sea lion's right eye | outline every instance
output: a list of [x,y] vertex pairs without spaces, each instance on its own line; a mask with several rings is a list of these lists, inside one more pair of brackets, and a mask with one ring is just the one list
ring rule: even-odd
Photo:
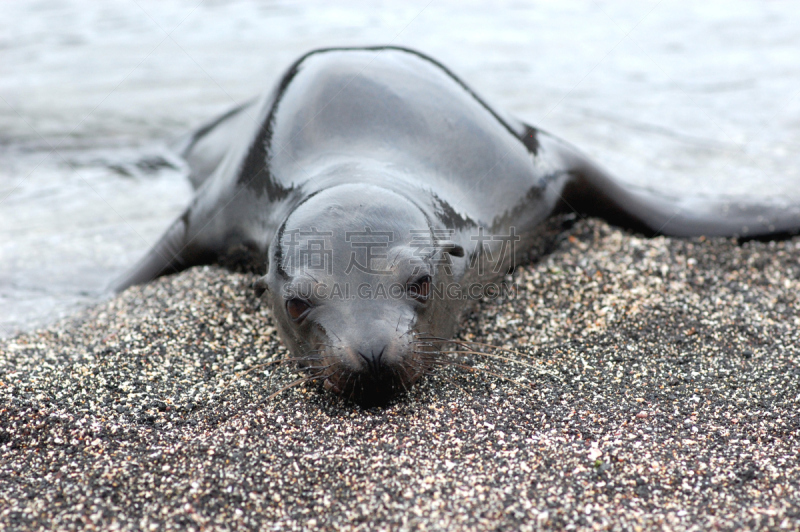
[[311,304],[305,300],[298,298],[295,298],[287,300],[286,305],[287,312],[292,321],[299,322],[303,320],[311,308]]
[[414,281],[407,284],[406,289],[408,294],[415,299],[422,301],[427,300],[430,294],[431,276],[429,275],[423,275],[423,276]]

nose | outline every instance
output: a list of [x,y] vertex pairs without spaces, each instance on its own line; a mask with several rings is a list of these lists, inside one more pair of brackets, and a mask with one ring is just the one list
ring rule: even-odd
[[324,329],[329,332],[331,343],[341,347],[341,355],[339,359],[343,370],[363,379],[378,381],[403,371],[408,358],[411,354],[411,335],[408,328],[412,318],[405,308],[397,308],[397,305],[363,305],[346,314],[337,316],[341,321],[337,323],[332,323]]
[[358,354],[365,363],[367,367],[368,372],[372,374],[374,377],[378,377],[381,373],[384,367],[384,363],[383,356],[386,350],[386,344],[378,350],[371,348],[367,351],[358,351]]

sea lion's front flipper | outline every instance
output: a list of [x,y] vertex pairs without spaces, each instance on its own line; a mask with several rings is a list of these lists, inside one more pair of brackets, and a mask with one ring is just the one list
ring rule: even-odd
[[740,198],[690,196],[682,198],[675,198],[623,184],[591,161],[572,146],[549,135],[539,132],[538,137],[540,156],[549,159],[551,164],[566,170],[570,176],[561,192],[562,204],[559,210],[600,217],[615,225],[631,229],[648,236],[663,235],[683,237],[698,236],[722,236],[752,238],[789,236],[800,232],[800,204],[789,204],[779,200],[758,202]]
[[[266,95],[260,99],[242,105],[205,125],[174,147],[187,161],[190,171],[189,178],[197,191],[191,205],[170,227],[147,254],[113,286],[115,291],[150,281],[162,275],[179,272],[189,267],[217,262],[238,269],[253,269],[254,264],[262,264],[266,259],[266,249],[274,229],[269,219],[269,198],[249,193],[246,187],[239,184],[242,173],[247,171],[242,162],[248,154],[253,140],[261,130],[272,101],[272,95]],[[254,167],[259,170],[265,166],[260,160]],[[253,179],[246,176],[248,186]]]
[[159,240],[138,263],[113,284],[113,291],[118,292],[131,286],[148,282],[160,276],[178,272],[191,266],[212,262],[214,257],[200,252],[191,242],[187,242],[187,227],[186,214],[175,221]]
[[207,182],[188,209],[170,227],[140,261],[113,286],[114,291],[120,291],[133,285],[145,283],[163,275],[179,272],[193,266],[217,263],[235,270],[261,271],[266,263],[267,248],[273,234],[273,226],[260,219],[268,214],[268,206],[251,195],[236,193],[238,189],[221,191],[211,186],[215,182]]

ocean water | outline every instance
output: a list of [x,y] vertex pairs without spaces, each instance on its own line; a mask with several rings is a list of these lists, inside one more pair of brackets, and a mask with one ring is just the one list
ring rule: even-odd
[[152,0],[97,2],[86,0],[5,2],[0,17],[0,337],[41,325],[108,296],[107,285],[143,254],[192,197],[182,164],[168,151],[169,143],[215,115],[269,88],[283,69],[301,54],[316,47],[391,44],[414,47],[442,61],[492,104],[574,143],[626,182],[673,194],[732,195],[800,202],[800,12],[792,1],[525,1],[505,2],[428,0],[399,3],[354,1],[337,5],[327,2]]

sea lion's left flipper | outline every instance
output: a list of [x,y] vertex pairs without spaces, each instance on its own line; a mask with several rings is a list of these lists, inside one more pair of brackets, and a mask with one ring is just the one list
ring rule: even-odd
[[548,134],[538,132],[537,139],[538,156],[547,159],[550,164],[566,170],[571,175],[561,193],[562,203],[559,210],[601,217],[613,224],[634,230],[648,236],[663,235],[683,237],[698,236],[722,236],[752,238],[791,236],[800,232],[800,204],[789,204],[778,200],[757,202],[741,198],[705,198],[701,196],[674,198],[624,184],[613,177],[572,146]]

